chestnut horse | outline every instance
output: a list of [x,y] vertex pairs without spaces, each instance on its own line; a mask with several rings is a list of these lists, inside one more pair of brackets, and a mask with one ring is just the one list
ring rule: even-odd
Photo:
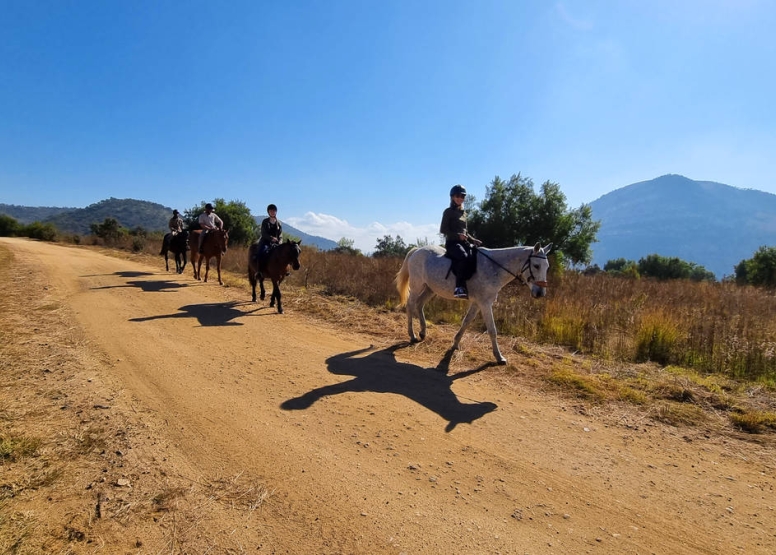
[[248,276],[252,289],[252,301],[256,303],[256,285],[258,280],[260,287],[260,299],[265,300],[264,280],[266,275],[272,281],[273,289],[271,296],[270,307],[274,307],[277,300],[277,312],[282,314],[281,294],[279,286],[292,268],[297,271],[300,267],[299,257],[301,253],[301,241],[287,241],[271,249],[264,260],[259,264],[258,256],[259,252],[259,243],[255,242],[249,247],[248,262]]
[[201,280],[201,266],[204,259],[206,266],[205,276],[203,281],[207,282],[209,273],[210,259],[215,257],[218,276],[219,285],[223,285],[221,274],[221,258],[227,251],[228,240],[229,238],[227,229],[209,231],[205,237],[203,247],[203,252],[201,255],[198,250],[199,240],[202,230],[195,230],[190,232],[189,237],[189,245],[191,252],[191,264],[193,268],[194,279]]
[[164,237],[161,253],[165,259],[166,270],[169,271],[168,255],[168,251],[173,253],[175,257],[176,272],[179,274],[183,273],[187,260],[188,240],[189,232],[185,230],[174,235],[168,234]]

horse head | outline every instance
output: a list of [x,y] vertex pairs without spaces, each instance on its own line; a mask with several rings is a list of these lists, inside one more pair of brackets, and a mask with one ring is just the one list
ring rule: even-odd
[[542,248],[538,241],[533,249],[528,255],[521,269],[521,275],[525,283],[531,286],[531,293],[534,298],[537,298],[546,296],[547,280],[547,275],[549,268],[549,261],[547,256],[552,248],[552,243],[549,244]]
[[229,235],[227,229],[223,229],[215,234],[217,239],[219,248],[223,254],[226,254],[228,246]]
[[292,240],[285,244],[290,245],[290,264],[294,270],[300,270],[300,263],[299,258],[301,254],[301,240],[297,241]]

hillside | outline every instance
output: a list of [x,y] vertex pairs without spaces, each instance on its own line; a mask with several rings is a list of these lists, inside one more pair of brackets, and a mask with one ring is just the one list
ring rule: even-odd
[[[89,234],[91,223],[101,223],[107,218],[115,218],[122,227],[130,229],[141,227],[149,231],[166,231],[172,208],[156,203],[133,199],[122,199],[110,198],[82,208],[46,207],[32,207],[4,204],[0,204],[0,213],[12,217],[22,224],[28,224],[36,221],[53,224],[62,232],[84,235]],[[316,246],[319,250],[330,250],[337,246],[336,242],[325,238],[307,234],[283,222],[284,233],[302,239],[303,244]],[[258,226],[263,217],[255,217]]]
[[720,278],[734,273],[734,268],[741,260],[750,258],[760,246],[776,244],[776,195],[755,190],[738,188],[714,182],[692,180],[679,175],[665,175],[652,180],[636,183],[611,192],[590,203],[594,219],[602,221],[597,243],[593,244],[593,262],[602,267],[609,260],[620,258],[636,261],[650,254],[673,257],[698,264],[715,273]]

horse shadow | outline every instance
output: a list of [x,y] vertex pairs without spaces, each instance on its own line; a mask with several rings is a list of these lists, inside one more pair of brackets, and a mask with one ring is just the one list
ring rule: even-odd
[[[152,281],[142,280],[136,280],[128,281],[123,285],[117,285],[97,287],[91,288],[94,290],[111,289],[116,288],[135,287],[140,289],[144,292],[166,292],[171,291],[188,286],[188,285],[165,279],[166,280],[156,280]],[[155,275],[155,274],[144,272],[130,272],[116,272],[111,275],[116,275],[125,278],[136,278]]]
[[173,318],[196,318],[202,327],[223,326],[241,326],[245,324],[235,321],[238,318],[250,315],[257,311],[257,308],[252,310],[246,311],[240,310],[236,307],[247,303],[233,301],[223,303],[213,303],[186,305],[179,308],[177,313],[133,318],[128,321],[135,322],[144,322],[154,320]]
[[479,372],[494,364],[488,363],[474,369],[448,376],[449,363],[453,352],[448,352],[436,368],[424,368],[413,364],[397,362],[394,351],[406,345],[401,343],[382,350],[375,351],[367,356],[359,356],[373,349],[372,346],[362,349],[333,356],[327,359],[328,370],[333,374],[355,376],[352,380],[316,388],[298,397],[286,400],[279,406],[285,410],[300,410],[307,409],[320,399],[328,396],[351,392],[391,393],[404,396],[434,412],[447,421],[446,432],[452,431],[459,423],[471,423],[496,409],[497,405],[491,402],[463,403],[451,389],[454,381]]

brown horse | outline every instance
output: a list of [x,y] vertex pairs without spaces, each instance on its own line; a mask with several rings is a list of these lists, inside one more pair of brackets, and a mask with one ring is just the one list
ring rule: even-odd
[[264,280],[265,276],[271,279],[273,286],[273,290],[271,296],[270,307],[274,307],[277,300],[277,312],[282,314],[281,294],[279,286],[291,269],[298,270],[300,266],[299,257],[301,253],[300,241],[288,241],[273,248],[259,266],[258,256],[259,252],[259,243],[255,242],[249,247],[248,262],[248,276],[252,289],[252,301],[256,303],[256,285],[258,280],[260,287],[260,299],[265,300]]
[[205,237],[203,247],[203,252],[201,255],[198,250],[199,240],[202,230],[195,230],[190,232],[189,237],[189,245],[191,252],[191,263],[195,280],[201,280],[201,266],[204,259],[206,266],[206,270],[203,282],[207,282],[209,273],[210,259],[215,257],[219,284],[223,285],[221,274],[221,261],[222,255],[226,253],[229,238],[228,231],[224,230],[210,230]]

